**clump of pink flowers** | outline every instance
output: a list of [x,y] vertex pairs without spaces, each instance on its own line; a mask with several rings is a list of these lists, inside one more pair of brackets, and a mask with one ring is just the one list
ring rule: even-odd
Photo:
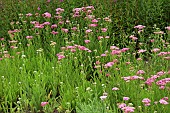
[[124,103],[118,103],[118,108],[119,108],[125,113],[129,113],[134,112],[135,108],[135,107],[128,106]]
[[147,98],[145,98],[141,101],[143,102],[145,106],[150,106],[150,104],[151,100]]

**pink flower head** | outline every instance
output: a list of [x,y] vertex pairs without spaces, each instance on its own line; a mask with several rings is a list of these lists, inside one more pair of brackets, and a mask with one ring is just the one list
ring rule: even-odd
[[70,28],[74,31],[78,30],[77,29],[77,27]]
[[123,107],[122,110],[126,113],[134,112],[135,108],[133,107],[132,107],[126,106],[128,107]]
[[139,71],[138,70],[136,74],[138,75],[143,74],[145,74],[145,71],[144,70],[140,70]]
[[84,41],[87,45],[90,41],[91,40],[84,40]]
[[54,31],[53,31],[50,33],[55,35],[59,33],[55,31]]
[[42,8],[38,7],[37,10],[40,10]]
[[97,23],[99,21],[97,19],[93,19],[92,21],[93,23]]
[[126,107],[126,104],[124,103],[118,103],[118,108],[122,108]]
[[159,102],[160,104],[164,104],[165,105],[169,104],[166,100],[162,99],[160,99]]
[[166,27],[164,28],[170,31],[170,26],[168,26]]
[[129,48],[125,48],[121,49],[121,52],[125,52],[129,50]]
[[119,50],[119,48],[115,46],[110,46],[110,49],[113,50]]
[[64,58],[65,58],[65,56],[60,54],[57,54],[58,58],[58,60],[60,60]]
[[57,28],[57,26],[58,25],[55,24],[51,25],[52,30],[53,28]]
[[50,25],[50,22],[45,22],[41,25]]
[[155,52],[157,52],[161,50],[159,48],[155,48],[150,51]]
[[62,28],[61,29],[63,32],[68,33],[68,29]]
[[119,90],[119,88],[115,87],[113,87],[112,90],[115,91]]
[[138,38],[133,35],[132,35],[128,38],[131,38],[133,40],[137,40]]
[[88,26],[93,27],[97,27],[99,25],[97,24],[91,24]]
[[147,51],[145,50],[142,49],[138,50],[138,53],[143,53]]
[[47,102],[41,102],[41,106],[43,107],[49,103]]
[[154,34],[164,34],[164,32],[162,31],[157,31],[159,32],[154,32]]
[[127,101],[128,100],[131,98],[127,97],[123,97],[123,100]]
[[93,32],[92,31],[91,29],[87,29],[86,32],[87,33]]
[[105,64],[105,68],[112,67],[114,64],[114,62],[107,62],[109,63]]
[[102,32],[106,32],[107,30],[107,28],[101,28]]
[[121,50],[112,50],[111,54],[114,55],[119,55],[121,52]]
[[100,40],[105,37],[101,36],[98,36],[98,40]]
[[46,12],[43,14],[41,15],[47,18],[51,18],[51,14],[47,12]]
[[33,16],[31,15],[33,14],[30,13],[26,14],[26,16]]
[[140,25],[138,25],[133,28],[137,28],[139,30],[140,30],[146,27],[147,26]]
[[104,100],[108,97],[106,96],[100,96],[101,101],[102,100]]
[[150,99],[146,98],[145,98],[141,101],[146,105],[144,106],[149,106],[151,101]]
[[34,37],[32,36],[26,36],[27,39],[32,39]]

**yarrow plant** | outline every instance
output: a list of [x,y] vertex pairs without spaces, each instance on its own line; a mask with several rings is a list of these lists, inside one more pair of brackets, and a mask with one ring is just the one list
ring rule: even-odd
[[[35,7],[38,10],[32,11],[35,8],[26,7],[31,10],[26,10],[14,17],[9,25],[8,31],[5,36],[0,37],[0,75],[2,75],[0,78],[0,96],[1,100],[0,105],[0,112],[5,113],[12,112],[38,112],[49,113],[53,112],[58,113],[70,112],[85,113],[109,113],[154,112],[166,113],[170,111],[169,104],[169,100],[170,80],[169,76],[170,72],[170,58],[169,25],[159,28],[155,25],[149,27],[150,21],[144,22],[140,20],[146,20],[141,18],[135,19],[131,18],[127,18],[125,23],[123,18],[133,16],[134,14],[128,12],[133,11],[136,6],[137,2],[133,1],[128,3],[119,1],[98,1],[94,0],[89,3],[86,1],[76,1],[71,0],[67,1],[63,0],[58,1],[46,0],[44,3],[38,2]],[[142,6],[146,6],[148,12],[154,13],[148,1],[143,0],[146,2],[141,1]],[[142,7],[141,12],[136,9],[135,16],[143,15],[142,11],[146,7]],[[162,7],[157,7],[158,2],[153,2],[155,9],[162,9]],[[26,2],[21,1],[16,4],[28,6]],[[96,4],[97,7],[90,5],[82,6],[86,4]],[[109,3],[105,9],[104,5]],[[126,15],[121,11],[127,12]],[[128,10],[123,8],[128,7]],[[161,14],[159,17],[163,17]],[[161,13],[156,12],[155,14]]]

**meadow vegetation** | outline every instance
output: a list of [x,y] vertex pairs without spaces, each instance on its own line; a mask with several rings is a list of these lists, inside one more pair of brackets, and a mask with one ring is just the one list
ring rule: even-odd
[[0,15],[2,21],[0,23],[0,85],[0,112],[3,113],[128,113],[132,112],[137,113],[166,113],[170,111],[169,103],[170,101],[170,14],[170,3],[166,0],[88,0],[13,0],[1,0],[0,5],[2,11]]

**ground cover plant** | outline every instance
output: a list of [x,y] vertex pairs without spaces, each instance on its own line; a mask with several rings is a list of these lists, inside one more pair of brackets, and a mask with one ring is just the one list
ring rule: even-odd
[[[0,112],[5,113],[128,113],[132,112],[137,113],[167,113],[170,109],[169,105],[170,99],[170,29],[169,22],[165,14],[168,14],[166,0],[151,2],[145,0],[141,3],[135,0],[129,1],[109,0],[107,1],[103,0],[99,1],[95,0],[79,1],[70,0],[50,1],[34,1],[30,2],[24,0],[17,3],[11,2],[14,6],[9,6],[2,3],[3,10],[6,14],[3,19],[2,25],[6,26],[3,31],[6,31],[0,39],[0,100]],[[7,14],[12,10],[7,11],[6,7],[14,8],[13,17]],[[140,8],[135,12],[137,6]],[[144,6],[148,8],[141,8]]]

